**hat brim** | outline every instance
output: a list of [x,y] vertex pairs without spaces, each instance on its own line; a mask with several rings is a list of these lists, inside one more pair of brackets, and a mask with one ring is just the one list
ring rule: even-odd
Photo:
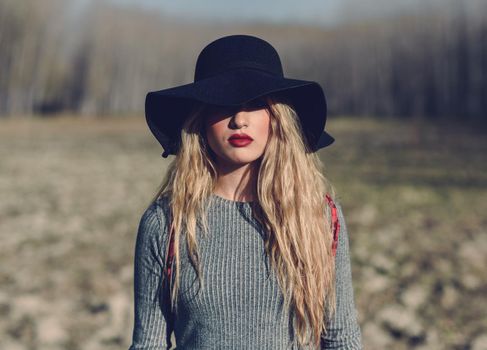
[[176,87],[150,92],[146,95],[145,109],[148,126],[165,150],[163,156],[176,153],[181,127],[196,102],[226,106],[238,106],[259,97],[271,94],[278,94],[286,99],[295,109],[300,119],[303,130],[310,146],[313,151],[327,146],[334,142],[334,138],[324,130],[327,116],[327,107],[325,95],[320,85],[313,81],[293,79],[273,75],[254,69],[234,69],[218,75]]

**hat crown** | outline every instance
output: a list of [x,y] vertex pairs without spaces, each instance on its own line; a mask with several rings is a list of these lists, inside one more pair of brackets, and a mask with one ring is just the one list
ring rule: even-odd
[[231,35],[217,39],[209,44],[202,50],[197,59],[194,78],[195,82],[230,70],[242,68],[251,69],[256,69],[278,77],[283,77],[283,71],[281,61],[275,48],[265,40],[249,35]]

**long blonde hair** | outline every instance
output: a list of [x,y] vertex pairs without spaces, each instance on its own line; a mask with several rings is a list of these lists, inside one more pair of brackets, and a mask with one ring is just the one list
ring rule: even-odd
[[[265,239],[265,248],[284,296],[285,305],[292,311],[293,323],[299,343],[303,346],[310,341],[318,347],[321,333],[327,332],[326,324],[335,312],[335,265],[332,253],[332,235],[329,208],[324,197],[327,193],[334,199],[335,191],[324,175],[322,163],[317,154],[309,151],[297,114],[291,104],[281,98],[269,95],[265,97],[270,117],[270,130],[268,142],[260,163],[257,182],[257,201],[253,208],[253,215],[268,232]],[[181,233],[185,231],[190,260],[196,268],[200,286],[203,286],[200,269],[196,232],[197,221],[207,230],[205,203],[212,193],[218,177],[211,151],[205,140],[204,121],[205,105],[198,105],[185,121],[181,134],[180,149],[171,164],[159,190],[153,200],[165,195],[169,196],[174,235],[175,277],[171,293],[171,305],[175,307],[179,282],[179,248]]]

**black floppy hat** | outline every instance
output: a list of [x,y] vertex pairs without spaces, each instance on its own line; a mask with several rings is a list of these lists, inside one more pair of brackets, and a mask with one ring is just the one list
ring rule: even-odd
[[145,102],[146,120],[151,131],[164,149],[162,157],[177,153],[180,141],[180,134],[183,123],[196,102],[222,106],[237,107],[263,96],[273,94],[281,96],[293,106],[298,115],[309,146],[313,152],[334,143],[334,138],[324,130],[327,117],[327,105],[323,90],[317,82],[284,77],[281,61],[277,52],[273,46],[264,40],[251,35],[230,35],[215,40],[207,45],[200,53],[197,59],[194,78],[194,82],[162,90],[148,92]]

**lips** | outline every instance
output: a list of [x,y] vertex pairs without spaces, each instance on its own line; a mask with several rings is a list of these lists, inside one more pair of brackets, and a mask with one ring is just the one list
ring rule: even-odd
[[230,136],[228,140],[231,145],[235,147],[243,147],[251,143],[253,140],[249,135],[243,134],[234,134]]
[[232,134],[229,138],[229,140],[244,140],[248,140],[252,141],[253,139],[248,135],[243,133],[241,134]]

